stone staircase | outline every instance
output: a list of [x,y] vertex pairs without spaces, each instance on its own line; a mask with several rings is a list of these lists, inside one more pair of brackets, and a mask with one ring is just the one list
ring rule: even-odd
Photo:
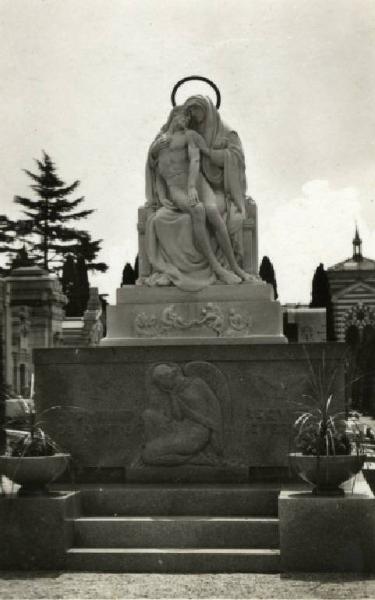
[[81,510],[79,516],[73,519],[74,535],[74,546],[67,550],[67,569],[82,571],[140,572],[186,572],[190,573],[209,572],[279,572],[279,527],[277,515],[277,500],[280,489],[274,485],[222,484],[127,485],[97,487],[81,486],[80,491]]

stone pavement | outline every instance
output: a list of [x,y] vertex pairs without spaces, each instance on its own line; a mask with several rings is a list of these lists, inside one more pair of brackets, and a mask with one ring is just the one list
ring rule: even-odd
[[172,598],[219,598],[254,599],[275,598],[279,599],[312,598],[330,599],[339,598],[375,598],[375,576],[368,576],[348,574],[289,574],[285,576],[266,574],[234,574],[196,575],[87,573],[23,572],[0,572],[0,599],[71,599]]

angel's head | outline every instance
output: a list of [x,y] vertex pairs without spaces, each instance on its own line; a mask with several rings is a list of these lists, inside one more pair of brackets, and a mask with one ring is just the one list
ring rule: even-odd
[[171,391],[176,385],[178,381],[183,375],[181,369],[176,365],[162,364],[158,364],[153,370],[152,375],[152,379],[155,384],[161,389],[165,391]]

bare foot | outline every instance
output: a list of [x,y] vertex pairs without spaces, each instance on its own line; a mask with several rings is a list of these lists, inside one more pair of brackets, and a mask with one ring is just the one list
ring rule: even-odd
[[243,281],[249,283],[259,283],[259,277],[253,274],[245,273],[245,277],[244,277]]
[[170,286],[171,284],[171,282],[167,274],[161,273],[163,274],[160,274],[157,280],[157,286]]
[[232,272],[225,269],[221,269],[217,274],[217,275],[220,279],[222,281],[226,284],[229,285],[241,283],[242,279],[239,276]]
[[255,282],[259,279],[254,275],[246,272],[244,270],[239,267],[235,270],[235,271],[238,277],[239,276],[243,282]]

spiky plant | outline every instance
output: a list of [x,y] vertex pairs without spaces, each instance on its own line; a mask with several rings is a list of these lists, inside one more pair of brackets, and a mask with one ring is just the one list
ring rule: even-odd
[[321,364],[314,367],[309,356],[307,354],[308,376],[310,393],[304,394],[297,410],[298,416],[294,424],[294,442],[296,449],[306,455],[326,456],[333,455],[347,455],[353,452],[360,453],[363,447],[362,433],[357,424],[348,421],[344,411],[337,411],[334,407],[334,387],[340,365],[329,371],[323,351]]

